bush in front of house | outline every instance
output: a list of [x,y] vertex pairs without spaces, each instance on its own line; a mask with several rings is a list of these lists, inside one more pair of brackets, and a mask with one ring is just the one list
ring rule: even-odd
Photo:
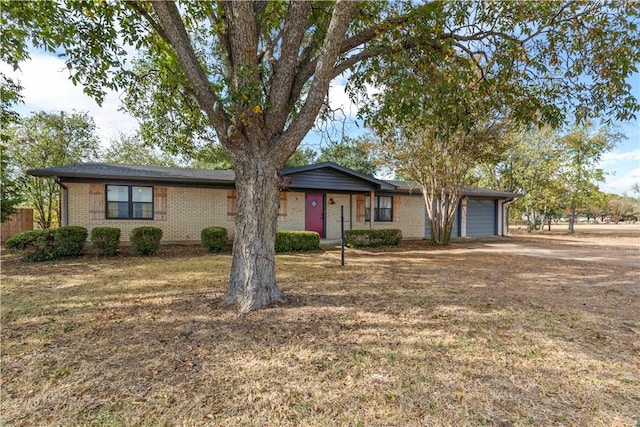
[[160,228],[149,226],[144,226],[142,227],[134,228],[130,233],[130,239],[133,251],[136,255],[153,255],[158,251],[163,233]]
[[5,246],[7,249],[26,252],[22,259],[23,261],[32,262],[46,261],[55,259],[57,255],[54,242],[55,238],[55,231],[51,229],[43,229],[41,230],[32,230],[17,234],[5,242]]
[[26,250],[30,246],[34,244],[39,235],[43,234],[43,232],[48,232],[52,230],[31,230],[19,233],[10,238],[5,242],[5,246],[7,249],[19,251]]
[[114,256],[119,248],[121,231],[119,228],[107,227],[97,227],[92,229],[90,236],[91,241],[94,248],[98,249],[100,256]]
[[275,250],[277,252],[298,252],[315,250],[319,249],[320,238],[318,233],[307,231],[276,231]]
[[54,243],[56,255],[60,257],[67,257],[78,256],[82,254],[86,240],[88,236],[88,232],[86,228],[78,226],[65,226],[59,228],[54,231]]
[[346,245],[353,248],[364,247],[397,246],[399,246],[402,240],[402,232],[398,229],[378,229],[374,230],[345,230],[345,241]]
[[209,252],[214,253],[223,251],[227,247],[228,241],[228,236],[227,229],[222,227],[210,227],[204,228],[201,232],[201,242],[202,246],[206,248]]

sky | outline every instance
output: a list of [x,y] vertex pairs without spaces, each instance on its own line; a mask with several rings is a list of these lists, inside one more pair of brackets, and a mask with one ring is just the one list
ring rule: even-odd
[[[109,93],[101,106],[83,92],[81,86],[74,86],[69,79],[69,73],[63,60],[51,54],[31,52],[31,60],[22,63],[19,71],[15,72],[6,64],[0,62],[0,71],[19,80],[23,87],[22,95],[24,103],[16,106],[16,111],[23,116],[38,111],[85,111],[95,119],[98,135],[106,147],[109,140],[121,133],[131,133],[139,125],[133,117],[118,110],[121,104],[120,95],[113,92]],[[617,129],[627,137],[612,150],[604,155],[600,166],[606,173],[606,180],[599,186],[602,191],[616,194],[631,193],[631,186],[635,183],[640,183],[640,115],[636,121],[618,124]],[[355,136],[364,132],[353,119],[357,112],[357,107],[352,104],[344,91],[344,83],[335,81],[329,93],[330,100],[333,108],[342,107],[346,118],[345,122],[333,124],[334,128],[341,132],[343,125],[345,135]],[[327,142],[319,132],[311,131],[302,144],[318,151],[320,145]],[[630,80],[635,98],[640,100],[640,73],[636,73]]]

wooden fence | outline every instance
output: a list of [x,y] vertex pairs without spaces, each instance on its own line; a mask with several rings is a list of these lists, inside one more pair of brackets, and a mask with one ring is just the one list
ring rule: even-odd
[[1,224],[0,233],[0,241],[3,243],[10,238],[19,233],[33,229],[33,209],[17,209],[15,213],[6,221]]

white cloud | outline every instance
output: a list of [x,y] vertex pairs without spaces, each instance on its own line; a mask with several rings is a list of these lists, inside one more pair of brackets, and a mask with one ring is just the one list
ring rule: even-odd
[[329,103],[331,108],[335,110],[337,109],[341,109],[348,119],[354,119],[359,110],[358,105],[352,101],[346,91],[345,83],[341,82],[339,83],[334,83],[330,86],[329,93]]
[[137,121],[131,116],[117,110],[121,104],[118,94],[114,92],[108,93],[101,107],[90,97],[82,91],[82,87],[73,85],[69,78],[69,73],[63,60],[53,55],[35,52],[31,52],[31,59],[21,64],[20,71],[14,72],[7,64],[0,64],[0,71],[20,81],[23,88],[22,92],[24,104],[15,106],[21,115],[27,115],[33,112],[42,110],[49,111],[85,111],[94,118],[98,129],[97,133],[105,143],[120,132],[130,132],[138,127]]
[[621,161],[628,161],[633,160],[640,161],[640,148],[635,150],[625,152],[621,151],[615,151],[604,153],[602,158],[601,165],[604,166],[609,166]]
[[625,193],[629,194],[633,184],[640,183],[640,166],[617,174],[613,176],[609,176],[605,183],[600,186],[602,191],[621,195]]

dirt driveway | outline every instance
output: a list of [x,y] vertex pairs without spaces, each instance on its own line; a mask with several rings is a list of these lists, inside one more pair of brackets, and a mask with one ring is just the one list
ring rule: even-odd
[[614,251],[593,247],[571,247],[564,245],[550,245],[548,242],[543,244],[529,241],[525,243],[520,243],[505,241],[491,243],[485,243],[483,248],[472,249],[472,251],[479,252],[504,253],[519,255],[558,259],[565,259],[578,261],[591,262],[640,268],[640,250],[626,249],[619,249]]
[[567,235],[565,228],[556,226],[554,231],[539,234],[515,233],[512,238],[481,242],[481,247],[473,250],[481,252],[493,252],[558,259],[564,259],[640,268],[640,225],[634,224],[603,225],[589,224],[577,224],[576,233],[572,236]]

